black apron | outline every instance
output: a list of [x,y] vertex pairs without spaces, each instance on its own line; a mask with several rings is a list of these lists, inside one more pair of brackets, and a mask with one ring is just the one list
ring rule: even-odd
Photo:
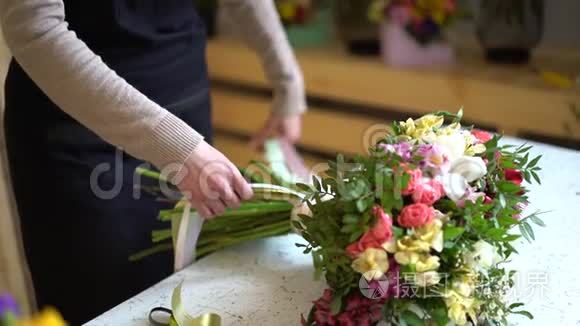
[[[47,98],[14,60],[10,66],[5,88],[6,96],[5,127],[10,172],[20,218],[26,256],[32,276],[39,306],[54,305],[72,325],[80,325],[158,282],[172,273],[172,252],[159,253],[137,262],[129,262],[128,256],[151,246],[151,230],[163,227],[156,219],[159,210],[167,207],[146,193],[134,194],[134,171],[142,162],[117,150],[66,114]],[[97,1],[65,0],[65,9],[70,28],[117,73],[150,98],[175,114],[210,140],[211,136],[209,85],[205,60],[205,30],[193,7],[193,0],[103,0]],[[98,183],[91,186],[91,174]]]

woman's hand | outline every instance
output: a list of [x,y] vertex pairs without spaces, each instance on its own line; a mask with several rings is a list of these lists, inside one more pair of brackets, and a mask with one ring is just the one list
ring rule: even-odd
[[197,210],[201,217],[208,219],[223,214],[227,208],[237,208],[242,200],[248,200],[252,198],[253,192],[251,188],[234,164],[221,153],[203,140],[188,158],[184,164],[183,169],[179,174],[181,179],[176,182],[178,187],[188,199],[193,207]]
[[272,114],[261,129],[253,138],[251,142],[252,147],[259,149],[263,148],[264,143],[268,138],[273,136],[284,139],[293,144],[297,142],[301,137],[302,121],[302,114],[286,115],[280,115]]

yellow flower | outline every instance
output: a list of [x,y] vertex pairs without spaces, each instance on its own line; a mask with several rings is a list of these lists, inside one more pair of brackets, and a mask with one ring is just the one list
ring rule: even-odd
[[384,275],[389,268],[388,258],[387,254],[384,250],[380,249],[372,248],[368,248],[357,258],[352,262],[352,269],[362,274],[369,281],[373,279],[378,279]]
[[441,252],[443,248],[443,234],[442,227],[443,223],[440,219],[436,218],[430,223],[420,228],[415,229],[415,237],[420,240],[424,242],[429,244],[431,248],[432,248],[438,252]]
[[427,129],[431,130],[440,128],[443,125],[444,119],[442,116],[437,116],[432,114],[428,114],[414,121],[418,129]]
[[477,145],[472,145],[467,147],[465,154],[469,156],[474,156],[478,154],[484,153],[486,150],[486,146],[483,144],[475,144]]
[[471,296],[475,289],[475,274],[467,273],[457,280],[454,281],[451,288],[446,290],[443,296],[448,310],[448,317],[458,325],[465,325],[467,322],[467,315],[468,315],[475,319],[479,308],[475,299],[471,297]]
[[416,272],[421,273],[429,271],[433,271],[438,269],[440,265],[439,261],[439,257],[430,255],[423,255],[415,264],[415,266]]
[[382,244],[382,248],[387,252],[392,254],[396,253],[397,249],[397,241],[395,237],[392,237],[389,241]]
[[401,239],[397,241],[397,251],[416,252],[428,252],[430,248],[430,243],[420,240],[416,239],[412,236],[406,236]]
[[45,308],[39,313],[35,316],[29,319],[25,320],[19,321],[17,325],[20,326],[66,326],[67,324],[63,319],[59,312],[53,308]]
[[395,260],[401,265],[412,265],[416,264],[419,260],[420,259],[420,255],[418,253],[414,252],[400,251],[401,252],[397,252],[394,256]]
[[290,20],[295,17],[297,9],[296,5],[290,2],[286,2],[279,4],[278,9],[281,17],[285,20]]

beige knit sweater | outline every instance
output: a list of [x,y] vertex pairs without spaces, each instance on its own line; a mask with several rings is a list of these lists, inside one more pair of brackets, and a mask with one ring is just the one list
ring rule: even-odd
[[[67,28],[63,0],[0,0],[0,19],[7,44],[16,60],[51,100],[67,113],[111,144],[121,147],[131,155],[149,161],[160,168],[170,163],[182,163],[204,138],[184,122],[146,97],[108,67],[73,31]],[[306,108],[302,76],[282,28],[272,0],[221,0],[222,7],[238,27],[243,37],[262,59],[266,73],[274,88],[274,112],[278,114],[299,114]]]

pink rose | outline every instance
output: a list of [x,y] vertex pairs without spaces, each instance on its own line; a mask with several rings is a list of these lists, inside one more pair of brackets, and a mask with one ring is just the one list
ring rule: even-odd
[[414,204],[408,205],[403,208],[398,217],[398,221],[399,225],[409,228],[415,228],[420,227],[430,222],[434,217],[434,209],[430,206],[426,205],[422,203],[416,203]]
[[477,129],[473,129],[471,132],[472,135],[482,144],[487,142],[493,138],[493,136],[491,133],[481,130]]
[[443,196],[444,190],[442,184],[436,180],[432,179],[427,182],[421,183],[416,186],[412,197],[415,203],[422,203],[431,206]]
[[422,177],[422,171],[419,169],[416,169],[412,170],[408,170],[404,172],[410,176],[410,177],[406,188],[402,190],[402,194],[404,195],[408,195],[412,194],[415,190],[417,186],[421,181]]
[[354,258],[364,251],[368,248],[380,248],[382,244],[389,241],[392,237],[392,220],[383,210],[380,206],[377,205],[373,207],[373,214],[377,219],[377,223],[358,240],[358,241],[347,246],[346,251],[349,256]]

